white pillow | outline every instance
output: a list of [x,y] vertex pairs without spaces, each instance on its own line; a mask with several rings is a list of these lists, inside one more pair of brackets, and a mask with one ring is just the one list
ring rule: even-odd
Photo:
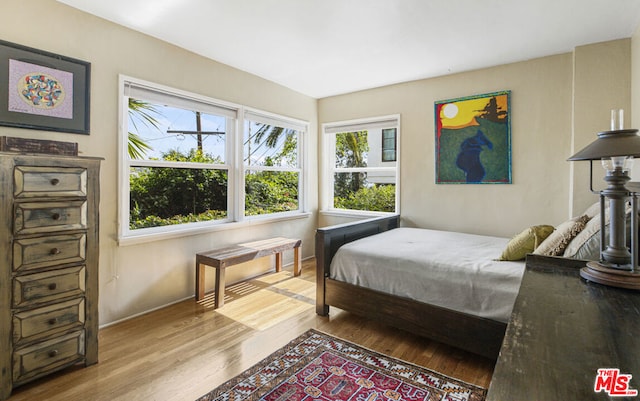
[[[586,242],[592,240],[596,241],[596,247],[599,251],[599,234],[601,227],[601,219],[599,214],[598,214],[586,223],[585,228],[576,235],[567,246],[562,256],[569,258],[573,258],[577,256],[579,252]],[[606,227],[609,224],[608,213],[605,215]]]

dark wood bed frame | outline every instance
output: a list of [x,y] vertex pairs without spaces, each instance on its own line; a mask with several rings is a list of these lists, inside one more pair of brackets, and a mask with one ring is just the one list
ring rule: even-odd
[[355,240],[399,227],[399,216],[394,216],[371,219],[316,229],[317,284],[316,297],[316,311],[318,315],[327,316],[331,306],[359,315],[468,351],[493,359],[497,358],[507,325],[504,323],[471,315],[401,297],[395,296],[334,280],[329,277],[329,269],[331,261],[339,247]]

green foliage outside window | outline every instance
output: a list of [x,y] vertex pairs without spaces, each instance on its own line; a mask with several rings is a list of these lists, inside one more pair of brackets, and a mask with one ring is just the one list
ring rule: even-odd
[[[225,218],[227,206],[227,183],[228,179],[226,170],[208,169],[138,167],[134,168],[130,176],[130,228],[135,229]],[[188,155],[175,150],[163,154],[162,160],[180,162],[217,163],[221,162],[192,148]]]
[[294,172],[285,172],[263,171],[245,175],[245,215],[249,216],[297,210],[298,208],[298,173]]
[[335,208],[344,209],[387,212],[395,212],[395,185],[379,185],[377,184],[370,187],[363,187],[355,192],[349,193],[342,197],[336,197],[334,201]]
[[[136,229],[221,219],[227,218],[227,186],[228,178],[226,170],[177,168],[142,168],[135,168],[130,176],[130,229]],[[298,173],[265,171],[246,174],[246,215],[259,215],[294,210],[298,210]],[[221,163],[217,159],[193,149],[187,155],[174,150],[163,154],[163,160],[180,162]]]

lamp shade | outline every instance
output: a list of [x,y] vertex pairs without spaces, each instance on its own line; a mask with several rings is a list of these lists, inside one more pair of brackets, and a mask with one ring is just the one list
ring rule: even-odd
[[569,158],[568,161],[597,160],[604,158],[622,156],[627,156],[640,157],[640,137],[637,129],[622,129],[624,130],[605,131],[597,134],[598,138],[593,142]]

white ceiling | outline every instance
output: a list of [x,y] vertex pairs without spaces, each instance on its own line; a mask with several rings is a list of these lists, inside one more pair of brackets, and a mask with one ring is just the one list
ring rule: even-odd
[[107,0],[57,0],[63,3],[171,43],[215,60],[280,84],[307,95],[318,98],[407,81],[438,76],[571,51],[576,46],[632,36],[640,20],[640,0]]

